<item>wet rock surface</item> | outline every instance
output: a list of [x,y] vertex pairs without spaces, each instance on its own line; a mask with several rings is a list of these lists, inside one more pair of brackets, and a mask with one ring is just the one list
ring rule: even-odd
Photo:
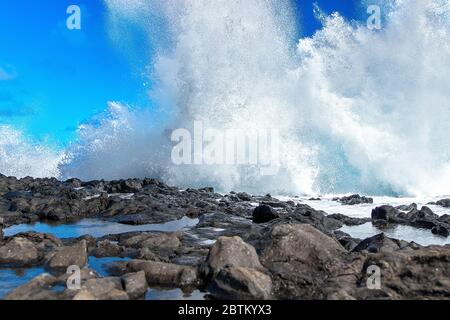
[[450,208],[450,198],[445,198],[447,199],[438,200],[438,201],[434,203],[429,203],[432,204],[440,206],[447,208]]
[[361,196],[358,194],[353,194],[355,195],[341,197],[337,197],[332,200],[337,201],[344,205],[351,205],[364,204],[368,204],[373,203],[373,198],[365,197],[366,196]]
[[63,246],[56,249],[49,259],[47,264],[47,268],[52,271],[56,273],[65,273],[67,269],[71,266],[77,266],[80,268],[84,267],[87,263],[87,243],[85,239],[80,242],[70,246]]
[[[9,292],[4,298],[14,300],[32,299],[45,300],[63,299],[72,300],[116,300],[143,299],[149,288],[182,289],[188,293],[199,289],[215,299],[432,299],[450,298],[450,246],[435,246],[427,247],[391,238],[381,234],[365,239],[357,239],[339,230],[343,226],[357,226],[372,221],[375,225],[400,224],[427,229],[442,236],[448,236],[450,215],[437,216],[426,205],[419,210],[415,204],[394,207],[382,206],[373,209],[372,218],[357,218],[316,210],[298,200],[281,201],[269,195],[254,196],[244,192],[233,192],[223,195],[210,188],[180,190],[153,179],[137,179],[85,182],[73,179],[64,182],[53,179],[12,178],[0,175],[0,268],[24,268],[36,266],[44,268],[48,274],[43,274]],[[74,237],[61,239],[49,233],[35,232],[23,232],[6,236],[9,226],[39,222],[63,224],[73,223],[85,219],[119,223],[113,228],[159,224],[193,218],[196,223],[175,230],[118,232],[97,236],[78,234]],[[367,287],[368,276],[367,271],[370,266],[379,266],[383,275],[380,289],[373,290]],[[67,274],[67,269],[75,265],[80,269],[80,287],[69,289],[67,284],[72,274]],[[351,205],[373,203],[371,198],[354,195],[338,199],[342,204]],[[110,259],[102,270],[94,270],[90,261],[94,259]]]

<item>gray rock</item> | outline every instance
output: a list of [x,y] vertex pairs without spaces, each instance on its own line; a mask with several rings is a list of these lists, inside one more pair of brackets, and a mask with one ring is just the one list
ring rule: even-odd
[[137,299],[142,298],[145,294],[148,288],[147,280],[146,279],[146,275],[144,271],[138,271],[140,272],[126,274],[122,276],[122,280],[124,285],[125,290],[129,297],[134,300]]
[[443,199],[436,202],[436,204],[443,207],[450,208],[450,198],[445,198],[447,199]]
[[450,226],[447,224],[438,224],[432,228],[431,231],[434,235],[435,234],[445,237],[448,237],[450,234]]
[[354,195],[342,197],[340,198],[335,198],[332,200],[337,201],[344,205],[352,205],[373,203],[373,198],[365,197],[366,196],[361,196],[358,194],[354,194]]
[[253,214],[253,222],[256,223],[265,223],[275,219],[279,218],[279,214],[270,206],[266,205],[261,205],[254,209]]
[[81,268],[87,264],[88,259],[87,252],[87,247],[86,242],[87,241],[83,240],[71,246],[66,246],[58,248],[56,250],[48,261],[47,266],[48,269],[54,272],[61,273],[65,273],[69,266],[75,265]]
[[90,251],[90,255],[98,258],[107,257],[111,257],[120,256],[122,253],[122,248],[118,245],[107,240],[102,240],[104,241],[99,241],[96,245],[96,247]]
[[258,270],[262,270],[263,268],[259,260],[258,256],[254,247],[246,243],[239,237],[219,237],[215,244],[211,248],[205,263],[201,266],[201,273],[207,280],[212,278],[217,275],[220,271],[226,267],[244,267]]
[[335,279],[340,274],[353,274],[354,270],[348,270],[346,263],[347,251],[334,239],[329,237],[310,225],[306,224],[287,224],[275,226],[261,241],[262,253],[261,262],[272,274],[272,280],[274,284],[274,292],[278,299],[324,299],[328,294],[327,290],[344,288],[349,280],[351,284],[355,277],[351,275],[348,281],[343,278]]
[[251,195],[247,194],[249,193],[243,192],[239,192],[241,193],[237,193],[236,195],[240,200],[245,201],[251,201],[252,199]]
[[197,270],[195,268],[188,266],[184,266],[161,262],[141,260],[132,260],[127,263],[127,272],[135,272],[144,271],[146,276],[147,282],[150,285],[158,285],[178,288],[179,287],[188,287],[197,286],[198,282]]
[[226,267],[219,272],[208,287],[208,290],[214,298],[218,299],[233,300],[263,300],[271,298],[272,284],[271,277],[255,269],[240,267]]
[[381,220],[385,222],[395,222],[396,220],[396,215],[399,213],[397,209],[391,206],[387,205],[383,205],[372,210],[371,216],[372,220]]
[[33,266],[39,264],[40,257],[39,252],[36,246],[29,240],[25,238],[19,237],[15,237],[8,240],[4,245],[0,247],[0,266],[23,267],[28,267]]
[[331,214],[326,216],[328,217],[326,218],[338,220],[344,224],[344,225],[351,226],[361,225],[371,221],[371,219],[369,218],[363,218],[349,217],[342,214]]
[[408,212],[412,210],[417,209],[417,205],[416,203],[412,203],[409,205],[402,205],[395,207],[395,208],[399,210]]
[[385,236],[384,233],[382,233],[363,240],[351,251],[356,252],[360,252],[366,250],[371,253],[377,253],[375,252],[385,251],[390,252],[405,248],[412,245],[405,241],[390,238]]

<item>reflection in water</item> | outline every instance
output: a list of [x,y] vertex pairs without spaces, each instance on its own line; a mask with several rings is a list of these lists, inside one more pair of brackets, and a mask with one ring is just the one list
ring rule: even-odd
[[185,293],[180,289],[176,289],[166,290],[162,289],[150,288],[147,292],[145,296],[145,300],[205,300],[206,293],[196,290],[190,293]]
[[114,222],[105,221],[96,219],[85,219],[73,224],[61,224],[53,225],[41,222],[33,224],[25,224],[17,225],[4,229],[5,236],[12,236],[18,233],[31,231],[51,234],[59,238],[68,238],[79,237],[85,235],[90,235],[94,237],[100,237],[111,234],[118,234],[130,232],[147,231],[151,231],[172,232],[177,231],[197,225],[199,221],[198,219],[191,219],[187,217],[183,217],[182,219],[171,221],[166,223],[156,224],[134,225],[126,225]]
[[430,230],[415,228],[410,226],[398,225],[381,229],[374,226],[370,222],[365,224],[357,226],[345,226],[339,229],[355,238],[364,239],[375,235],[384,232],[385,235],[391,238],[408,241],[408,242],[413,241],[421,245],[427,246],[428,245],[441,245],[450,244],[450,237],[443,237],[432,234]]

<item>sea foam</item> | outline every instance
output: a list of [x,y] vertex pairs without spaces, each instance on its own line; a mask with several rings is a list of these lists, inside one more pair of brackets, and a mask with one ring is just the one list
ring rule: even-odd
[[[348,21],[338,14],[327,16],[317,11],[323,27],[310,37],[296,38],[295,14],[288,1],[253,0],[131,1],[105,0],[113,39],[126,43],[126,35],[121,27],[129,23],[140,26],[148,35],[154,54],[149,64],[153,103],[168,116],[165,121],[158,121],[152,110],[134,110],[120,103],[111,103],[100,120],[80,127],[77,140],[64,152],[64,160],[55,168],[53,160],[38,170],[18,164],[8,169],[8,174],[57,175],[61,178],[76,176],[85,179],[155,176],[177,186],[213,186],[220,190],[245,190],[257,193],[333,193],[356,192],[379,195],[428,195],[450,194],[450,23],[450,2],[446,0],[402,1],[398,0],[382,1],[383,22],[381,30],[369,30],[364,21]],[[230,165],[174,166],[170,159],[170,131],[180,128],[191,128],[195,121],[202,121],[204,125],[221,130],[247,130],[271,127],[279,132],[283,146],[280,170],[273,176],[261,176],[254,166]],[[25,147],[19,142],[19,154],[25,158],[29,152],[33,164],[40,159],[32,155],[36,147]],[[6,168],[11,161],[2,156],[0,168]],[[164,30],[164,37],[158,37],[156,30]]]

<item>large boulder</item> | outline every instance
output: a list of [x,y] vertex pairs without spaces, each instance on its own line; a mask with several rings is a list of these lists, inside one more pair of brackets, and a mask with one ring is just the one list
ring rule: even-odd
[[371,216],[372,220],[378,221],[389,222],[394,222],[396,221],[396,217],[399,212],[397,209],[389,205],[382,205],[384,206],[377,207],[372,210]]
[[266,205],[261,205],[257,207],[256,207],[253,212],[253,222],[256,223],[265,223],[275,219],[279,218],[279,214],[270,206]]
[[90,255],[98,258],[109,257],[114,257],[119,256],[122,254],[123,250],[118,244],[110,242],[109,240],[104,240],[97,242],[95,248],[93,248],[89,253]]
[[217,299],[246,300],[262,300],[271,298],[272,286],[272,282],[270,276],[252,268],[236,267],[226,267],[219,272],[208,287],[208,290],[213,297]]
[[68,267],[74,265],[80,268],[84,267],[87,263],[88,259],[87,252],[87,245],[85,239],[73,245],[61,247],[57,248],[53,254],[50,258],[47,264],[47,268],[52,271],[58,273],[65,273]]
[[261,244],[262,250],[261,263],[271,272],[274,285],[274,293],[277,298],[284,299],[325,299],[328,295],[330,290],[346,289],[346,285],[351,286],[355,281],[355,270],[348,269],[346,260],[348,253],[336,240],[326,235],[309,224],[286,224],[275,226],[263,239]]
[[217,275],[220,271],[226,267],[244,267],[258,270],[262,270],[263,268],[259,260],[258,256],[254,247],[246,243],[239,237],[219,237],[215,244],[212,246],[205,262],[201,268],[202,275],[208,280]]
[[37,248],[38,250],[43,256],[59,247],[63,245],[63,242],[58,238],[50,234],[41,233],[35,232],[23,232],[25,233],[20,233],[14,236],[26,239],[33,243]]
[[436,205],[438,205],[443,207],[450,208],[450,198],[445,198],[447,199],[443,199],[436,202]]
[[39,252],[37,247],[29,240],[25,238],[21,237],[15,237],[8,240],[4,245],[0,247],[0,266],[21,267],[28,267],[33,266],[39,264],[40,258]]
[[377,253],[375,252],[385,251],[390,252],[409,247],[418,249],[419,245],[400,240],[390,238],[384,235],[384,232],[374,236],[363,240],[351,251],[356,252],[360,252],[365,250],[371,253]]

